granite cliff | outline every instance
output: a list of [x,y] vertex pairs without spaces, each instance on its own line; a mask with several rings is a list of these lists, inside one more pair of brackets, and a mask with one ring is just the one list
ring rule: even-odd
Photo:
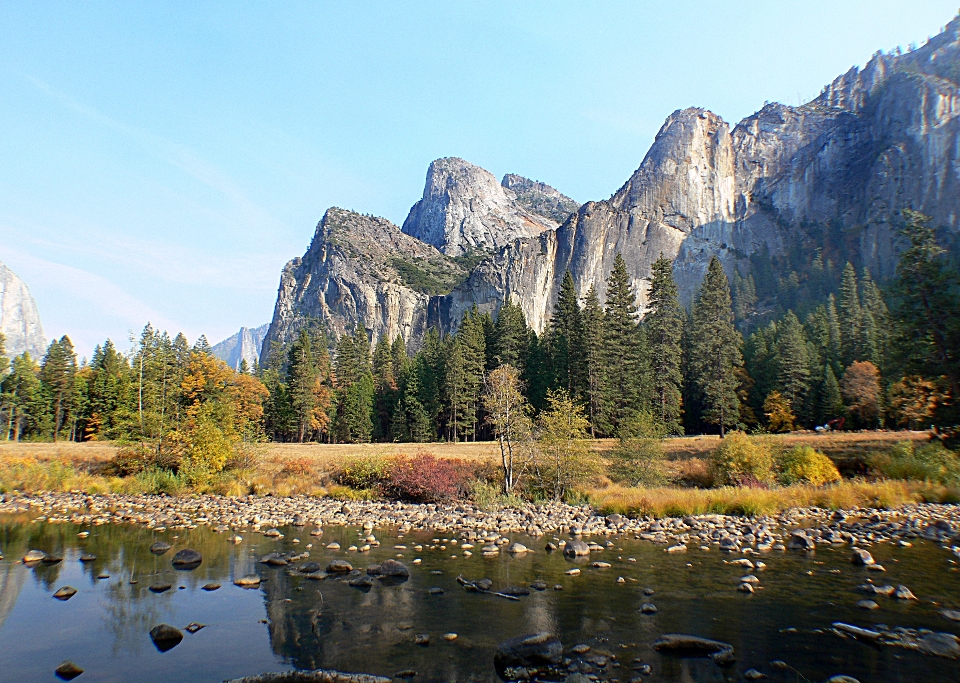
[[263,340],[269,328],[269,324],[265,324],[255,328],[241,327],[237,333],[212,346],[211,351],[217,357],[223,360],[235,370],[240,368],[241,362],[245,360],[249,368],[253,368],[255,364],[259,362]]
[[42,359],[46,349],[47,343],[35,302],[26,285],[17,275],[2,263],[0,263],[0,331],[5,337],[6,355],[9,359],[26,351],[37,360]]
[[284,271],[270,338],[287,339],[297,319],[316,314],[335,334],[361,320],[373,337],[399,333],[415,344],[428,324],[452,331],[473,304],[494,313],[506,296],[519,302],[535,330],[546,328],[562,275],[569,269],[582,296],[593,285],[604,299],[605,280],[617,252],[622,253],[643,303],[651,263],[662,253],[672,260],[684,299],[691,298],[712,255],[719,256],[729,272],[746,267],[750,255],[761,249],[775,255],[789,248],[814,249],[825,234],[844,243],[848,255],[881,279],[893,275],[899,246],[897,234],[901,210],[910,207],[932,216],[936,226],[956,239],[960,200],[960,21],[957,17],[923,47],[908,53],[875,54],[863,69],[853,68],[827,86],[818,98],[798,108],[772,103],[733,126],[700,107],[678,110],[668,117],[638,169],[609,199],[578,205],[548,186],[508,174],[499,185],[490,173],[459,159],[442,159],[431,164],[423,197],[413,206],[401,232],[384,220],[363,217],[364,225],[376,225],[397,253],[447,271],[442,287],[418,290],[362,247],[352,254],[330,242],[320,228],[305,258],[292,261]]

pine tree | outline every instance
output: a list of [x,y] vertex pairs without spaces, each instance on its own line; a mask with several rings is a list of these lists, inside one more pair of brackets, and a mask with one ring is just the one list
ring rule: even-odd
[[682,406],[682,344],[684,313],[679,301],[678,289],[673,277],[672,263],[661,254],[652,267],[647,305],[648,310],[644,320],[649,346],[651,381],[653,392],[652,409],[667,433],[678,434],[682,432],[681,420]]
[[374,439],[379,441],[390,440],[390,428],[392,421],[392,412],[397,399],[398,384],[391,343],[386,337],[381,337],[376,344],[372,359],[375,394],[375,402]]
[[371,441],[373,429],[372,415],[373,411],[374,389],[368,337],[366,331],[358,323],[352,335],[345,335],[338,341],[335,365],[335,375],[337,394],[337,405],[335,431],[339,441],[353,443]]
[[690,368],[702,401],[702,419],[708,423],[718,425],[722,437],[727,428],[737,425],[739,418],[739,400],[736,391],[739,383],[736,370],[743,365],[741,352],[742,340],[734,326],[729,284],[719,260],[715,255],[711,260],[694,305],[691,335]]
[[[598,434],[605,433],[604,404],[607,388],[607,380],[604,361],[604,341],[605,337],[604,314],[595,286],[591,286],[587,294],[582,314],[583,326],[583,351],[585,400],[590,427],[591,436],[595,438]],[[546,391],[539,399],[545,401]]]
[[296,424],[296,437],[299,443],[309,440],[315,429],[325,427],[324,416],[328,407],[323,400],[330,394],[322,389],[328,378],[321,375],[329,372],[329,362],[324,344],[316,348],[307,329],[301,329],[296,340],[291,346],[288,356],[287,375],[286,383],[291,408]]
[[828,301],[826,310],[827,314],[827,326],[829,337],[828,351],[827,358],[834,370],[835,375],[842,367],[842,338],[839,315],[838,315],[835,296],[831,293],[828,297]]
[[818,404],[818,423],[825,424],[831,420],[841,417],[843,413],[843,404],[839,384],[830,364],[827,364],[824,371],[824,375],[820,390],[820,394]]
[[630,281],[623,256],[618,253],[607,281],[607,295],[604,319],[604,356],[605,374],[609,379],[604,403],[606,416],[613,431],[628,421],[644,405],[643,387],[647,379],[644,364],[644,339],[637,320],[636,293]]
[[806,340],[803,327],[793,312],[788,311],[779,328],[776,351],[777,383],[779,391],[789,402],[795,415],[800,414],[809,390],[810,378],[810,364]]
[[530,339],[530,334],[522,308],[507,298],[503,303],[498,313],[492,334],[491,354],[492,362],[488,369],[493,369],[503,364],[509,364],[521,372],[525,371]]
[[47,415],[48,405],[43,387],[38,376],[39,369],[29,353],[25,352],[12,360],[10,373],[4,377],[0,387],[8,417],[6,440],[20,441],[24,435],[41,435],[48,420]]
[[581,387],[579,373],[581,365],[583,326],[582,317],[574,282],[570,271],[566,271],[562,280],[550,325],[549,338],[550,360],[554,373],[553,387],[563,388],[572,395],[579,395]]
[[480,400],[486,368],[486,342],[490,320],[489,316],[480,314],[475,305],[474,308],[466,313],[455,336],[460,343],[463,358],[464,380],[464,403],[465,407],[464,420],[465,426],[464,436],[476,440],[479,420]]
[[859,359],[862,351],[862,328],[863,316],[860,305],[856,273],[852,265],[848,262],[843,271],[840,292],[840,300],[839,323],[841,335],[841,361],[844,367]]
[[464,344],[460,336],[454,336],[447,339],[444,369],[444,398],[446,406],[446,414],[447,438],[455,443],[465,438],[471,431],[473,419],[470,413],[470,395],[471,384],[465,359]]
[[52,436],[55,442],[59,440],[61,432],[71,416],[74,402],[74,379],[77,367],[76,358],[71,341],[66,335],[58,341],[53,341],[49,346],[40,370],[39,377],[49,401],[49,414],[52,420],[51,428]]
[[860,282],[861,301],[864,319],[863,330],[864,346],[866,354],[866,358],[883,371],[885,367],[888,350],[890,325],[889,312],[879,288],[873,280],[869,270],[864,268]]

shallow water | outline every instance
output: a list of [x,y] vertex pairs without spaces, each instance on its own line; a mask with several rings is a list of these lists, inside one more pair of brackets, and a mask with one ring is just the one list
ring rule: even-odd
[[[866,627],[878,624],[960,633],[960,625],[940,615],[942,607],[960,609],[960,571],[951,552],[919,540],[912,549],[877,544],[869,549],[888,572],[876,573],[850,565],[848,548],[818,548],[815,554],[765,553],[760,591],[750,596],[735,590],[745,570],[722,562],[733,558],[716,550],[666,554],[663,547],[630,538],[610,537],[615,547],[575,561],[542,550],[547,538],[512,537],[537,552],[520,556],[466,557],[455,543],[430,551],[435,533],[415,532],[398,539],[390,529],[374,531],[382,545],[365,553],[326,550],[324,545],[337,540],[344,549],[358,541],[358,527],[327,527],[319,540],[305,528],[286,527],[280,540],[245,531],[238,546],[206,528],[161,532],[125,526],[88,527],[88,538],[78,538],[79,527],[7,516],[0,519],[0,681],[57,681],[53,670],[66,659],[86,670],[77,681],[155,681],[214,682],[271,670],[325,668],[390,676],[415,669],[417,681],[496,681],[492,657],[499,641],[540,630],[556,633],[567,648],[580,643],[617,658],[595,673],[603,680],[631,680],[636,658],[653,666],[649,681],[738,681],[750,667],[768,674],[772,681],[819,681],[841,672],[867,682],[960,681],[960,663],[890,647],[876,647],[841,638],[826,630],[836,620]],[[347,585],[346,580],[315,581],[258,562],[269,551],[304,551],[310,542],[310,560],[325,564],[335,557],[348,559],[358,569],[397,556],[411,568],[411,579],[399,585],[376,584],[367,592]],[[662,633],[690,633],[732,643],[738,660],[734,667],[722,669],[707,659],[674,659],[656,654],[649,645]],[[514,601],[466,591],[455,581],[458,573],[472,579],[491,578],[496,589],[544,580],[549,588]],[[863,596],[855,588],[870,577],[878,584],[907,584],[920,599],[909,603],[878,596],[879,609],[868,612],[854,606]],[[164,654],[154,647],[147,632],[160,622],[183,628],[192,621],[207,625]],[[170,563],[174,552],[185,547],[198,549],[205,559],[195,571],[175,571]],[[30,568],[17,561],[30,548],[62,554],[63,562]],[[266,579],[258,589],[238,589],[231,581],[254,571]],[[79,590],[68,602],[52,599],[53,591],[67,584]],[[147,548],[158,539],[174,546],[168,553],[155,557]],[[644,602],[653,602],[659,611],[650,617],[637,611]],[[156,595],[147,588],[156,583],[172,583],[173,589]],[[779,671],[768,663],[779,658],[793,668]],[[413,644],[419,634],[430,634],[429,646]],[[200,590],[209,581],[223,584],[219,591]],[[98,556],[94,563],[79,562],[82,552]],[[591,568],[598,559],[612,564],[611,568]],[[571,567],[582,568],[579,577],[564,574]],[[443,640],[445,633],[458,633],[456,641]],[[641,593],[647,586],[656,592],[649,598]]]

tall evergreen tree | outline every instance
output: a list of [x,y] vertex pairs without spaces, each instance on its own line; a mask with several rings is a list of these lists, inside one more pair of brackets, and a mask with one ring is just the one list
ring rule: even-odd
[[337,439],[342,442],[367,442],[371,440],[373,431],[373,419],[374,384],[371,364],[369,342],[366,331],[358,323],[352,335],[344,335],[338,342],[335,363],[335,376],[337,395],[337,406],[335,428]]
[[47,412],[48,406],[42,384],[38,376],[39,368],[27,351],[12,360],[10,373],[3,378],[0,389],[7,414],[7,440],[20,441],[23,435],[28,434],[41,435],[48,421]]
[[702,418],[705,422],[718,425],[722,437],[728,427],[736,426],[739,419],[739,409],[737,369],[743,365],[741,350],[742,340],[734,326],[729,283],[718,258],[714,256],[711,260],[693,308],[693,320],[691,334],[690,365],[702,402]]
[[530,332],[522,308],[508,297],[503,303],[498,313],[493,329],[490,353],[492,360],[490,370],[503,364],[509,364],[521,372],[525,370],[530,341]]
[[73,345],[66,335],[59,340],[53,341],[49,346],[41,367],[39,375],[42,385],[50,403],[51,433],[54,441],[58,441],[65,425],[69,423],[75,399],[74,382],[77,365]]
[[[583,326],[583,351],[585,400],[592,438],[605,431],[604,401],[607,389],[604,342],[605,338],[604,313],[595,287],[591,286],[587,294],[582,314]],[[545,400],[545,391],[540,400]],[[533,403],[537,407],[541,404]]]
[[604,363],[608,379],[605,400],[605,412],[611,428],[615,431],[643,407],[645,398],[643,394],[644,384],[648,379],[645,370],[644,339],[637,320],[637,296],[629,277],[623,257],[618,253],[615,259],[613,268],[607,280],[607,294],[604,319]]
[[818,424],[824,424],[833,419],[841,417],[843,413],[843,404],[839,384],[830,364],[827,364],[824,371],[824,375],[820,390],[820,394],[818,402]]
[[326,430],[328,419],[327,415],[330,405],[329,373],[330,365],[325,343],[321,340],[314,340],[308,330],[301,329],[296,340],[291,346],[288,356],[286,386],[291,411],[295,421],[296,437],[300,443],[311,439],[314,433],[321,435]]
[[465,426],[464,437],[471,437],[476,441],[479,419],[480,403],[486,367],[486,342],[490,320],[489,316],[480,314],[475,306],[466,313],[455,336],[459,343],[463,358],[464,402],[465,407],[464,422]]
[[802,418],[805,401],[810,383],[810,361],[803,327],[793,312],[788,311],[779,328],[776,351],[777,379],[778,388],[782,396],[789,401],[794,415]]
[[863,315],[860,304],[856,273],[851,263],[848,262],[843,271],[840,292],[840,300],[839,321],[841,336],[841,362],[845,368],[861,357],[862,349],[862,333]]
[[583,326],[581,311],[572,275],[568,269],[562,279],[550,324],[549,342],[550,352],[550,360],[554,373],[553,387],[564,388],[571,396],[579,395],[581,387],[579,373],[581,366]]
[[681,433],[682,393],[682,344],[684,313],[679,302],[679,293],[672,271],[672,263],[661,254],[652,267],[647,305],[648,309],[644,322],[647,332],[649,347],[651,381],[653,397],[652,409],[667,433]]
[[391,342],[383,335],[376,344],[372,359],[375,394],[375,402],[374,439],[379,441],[390,440],[390,426],[392,422],[392,412],[398,398],[398,382],[397,373],[394,368],[394,360]]

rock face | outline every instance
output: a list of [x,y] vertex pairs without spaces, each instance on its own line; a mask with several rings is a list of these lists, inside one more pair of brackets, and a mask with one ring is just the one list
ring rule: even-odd
[[[532,237],[546,230],[556,229],[557,222],[527,208],[518,200],[515,191],[498,183],[492,173],[458,158],[445,158],[434,161],[429,167],[423,197],[411,209],[403,225],[403,232],[431,245],[450,256],[458,256],[476,250],[496,249],[511,243],[518,238]],[[524,189],[530,200],[526,204],[535,203],[534,197],[543,197],[544,190],[538,192],[531,181],[525,181],[532,186]],[[545,190],[556,191],[544,185]]]
[[265,358],[274,342],[286,343],[294,340],[299,331],[312,320],[321,322],[330,334],[337,337],[353,330],[358,323],[366,328],[373,341],[384,335],[393,340],[398,334],[415,347],[427,329],[427,310],[432,295],[448,290],[466,275],[465,269],[433,247],[404,233],[389,221],[332,207],[325,214],[305,255],[289,262],[283,271],[273,319],[263,345]]
[[35,302],[26,284],[11,270],[0,261],[0,332],[5,336],[6,357],[10,358],[28,351],[35,359],[41,359],[46,351],[47,342]]
[[501,185],[515,194],[517,203],[529,211],[555,222],[561,224],[580,207],[578,203],[547,184],[538,181],[534,181],[515,174],[506,174],[501,181]]
[[[412,209],[402,228],[412,243],[390,237],[391,245],[419,260],[427,243],[450,257],[487,249],[491,254],[467,273],[430,290],[397,289],[397,269],[367,266],[365,247],[337,255],[338,274],[332,275],[328,253],[336,249],[319,234],[304,259],[292,261],[285,271],[270,338],[284,339],[299,311],[318,313],[337,333],[360,318],[375,338],[388,330],[414,342],[430,324],[452,332],[471,306],[494,314],[507,297],[521,304],[529,324],[540,333],[546,328],[564,272],[570,271],[581,297],[594,285],[603,302],[607,277],[617,253],[622,253],[643,307],[651,264],[662,254],[672,260],[683,300],[690,301],[710,260],[716,254],[730,274],[737,265],[745,272],[750,254],[767,249],[772,255],[791,248],[814,249],[827,233],[834,242],[843,242],[878,279],[893,276],[900,246],[897,235],[903,209],[911,208],[932,216],[934,225],[956,240],[960,224],[960,16],[920,49],[906,54],[876,54],[862,70],[854,68],[828,85],[817,99],[796,108],[772,103],[732,127],[710,111],[694,108],[675,111],[667,119],[637,171],[608,200],[587,202],[557,226],[570,202],[551,187],[508,174],[499,185],[490,173],[459,159],[441,159],[431,164],[423,197]],[[361,217],[365,223],[394,227],[379,219]],[[320,288],[331,288],[338,296],[318,296]]]
[[255,364],[259,362],[262,344],[269,328],[269,323],[253,328],[241,327],[237,333],[214,345],[211,350],[213,355],[223,360],[231,367],[237,371],[244,359],[247,363],[248,367],[253,368]]

